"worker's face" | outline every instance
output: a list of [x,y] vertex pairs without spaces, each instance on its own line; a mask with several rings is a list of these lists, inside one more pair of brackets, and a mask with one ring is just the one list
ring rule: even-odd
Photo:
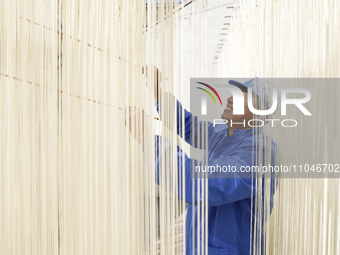
[[233,115],[233,98],[232,96],[228,98],[226,107],[224,111],[221,116],[221,118],[229,121],[231,120],[234,122],[242,122],[245,120],[247,124],[249,120],[253,119],[253,114],[249,109],[247,101],[248,101],[246,92],[243,92],[244,98],[244,114],[242,115]]

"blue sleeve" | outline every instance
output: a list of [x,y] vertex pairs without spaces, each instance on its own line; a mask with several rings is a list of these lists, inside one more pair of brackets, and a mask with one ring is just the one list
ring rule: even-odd
[[[199,121],[197,116],[194,116],[182,106],[182,104],[172,96],[172,100],[176,100],[176,120],[177,134],[193,147],[199,148],[203,149],[202,143],[198,144],[198,140],[203,142],[203,135],[206,133],[204,129],[207,128],[208,138],[212,131],[212,122],[207,122]],[[159,105],[157,101],[157,110],[160,114],[162,116],[159,109]]]

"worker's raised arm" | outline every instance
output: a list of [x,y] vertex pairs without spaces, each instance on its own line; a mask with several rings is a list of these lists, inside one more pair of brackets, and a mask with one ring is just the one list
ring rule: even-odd
[[213,130],[212,123],[210,122],[199,121],[197,116],[193,116],[190,112],[183,108],[181,103],[176,99],[177,117],[177,134],[192,146],[198,148],[202,149],[206,149],[208,145],[203,142],[206,134],[209,138],[211,135]]
[[[151,65],[142,69],[143,74],[145,72],[146,76],[152,77],[153,90],[154,98],[155,98],[157,111],[160,115],[160,119],[166,127],[170,128],[176,128],[177,134],[184,139],[188,143],[193,146],[199,148],[203,148],[202,143],[198,144],[198,141],[203,141],[203,130],[205,127],[205,123],[198,120],[197,116],[193,116],[190,112],[185,109],[180,102],[176,99],[174,95],[164,90],[161,85],[163,77],[160,71],[157,67]],[[165,114],[162,108],[166,106],[167,109],[175,109],[176,116],[170,116],[170,113]],[[206,121],[206,125],[208,137],[211,132],[212,128],[212,123]],[[159,102],[163,102],[162,104]]]
[[173,116],[173,118],[169,118],[169,113],[166,118],[163,112],[158,101],[156,103],[157,111],[160,115],[160,119],[163,123],[163,124],[169,128],[176,128],[177,134],[192,146],[197,148],[204,149],[207,145],[203,146],[202,143],[204,135],[210,136],[212,132],[212,123],[210,122],[199,121],[197,116],[193,115],[183,107],[181,103],[175,98],[175,96],[169,93],[163,92],[163,90],[159,88],[162,94],[161,98],[165,98],[169,106],[176,110],[175,111],[176,116]]

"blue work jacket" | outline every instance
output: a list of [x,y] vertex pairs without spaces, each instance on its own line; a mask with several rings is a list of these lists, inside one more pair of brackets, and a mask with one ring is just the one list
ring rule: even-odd
[[[242,255],[259,253],[251,251],[251,230],[254,226],[251,229],[251,216],[253,224],[255,222],[254,213],[255,203],[252,210],[252,200],[255,201],[254,193],[259,191],[259,187],[255,187],[255,180],[250,177],[244,176],[241,177],[235,172],[233,178],[208,178],[208,255],[215,255],[223,254],[232,255],[240,254]],[[208,166],[220,166],[229,165],[234,166],[238,169],[248,166],[252,166],[258,157],[259,153],[260,147],[256,145],[261,138],[268,145],[267,138],[260,132],[256,132],[252,129],[245,130],[241,129],[235,129],[231,137],[228,134],[228,125],[216,125],[214,128],[212,123],[208,123],[208,150]],[[180,186],[178,192],[180,198],[184,198],[188,204],[188,209],[186,219],[186,254],[197,254],[197,245],[201,246],[202,238],[197,241],[197,201],[203,199],[196,188],[193,195],[192,185],[197,188],[197,182],[200,178],[192,178],[190,172],[191,164],[197,164],[185,154],[179,146],[177,149],[179,176],[182,176],[182,171],[185,171],[185,191]],[[197,137],[192,137],[192,132],[197,133],[198,129],[202,128],[201,123],[187,111],[182,111],[182,105],[177,101],[177,131],[178,135],[184,138],[186,142],[197,147],[201,147],[197,143]],[[156,166],[157,170],[162,158],[160,137],[156,137],[157,148],[156,157]],[[275,191],[276,182],[272,178],[271,182],[270,197],[270,212],[273,205],[273,195]],[[270,140],[271,150],[271,164],[275,164],[275,157],[277,150],[274,142]],[[185,133],[182,134],[181,122],[182,118],[182,112],[184,112],[184,119]],[[258,222],[256,226],[263,225],[263,219]],[[264,151],[265,147],[263,145],[260,149]],[[193,240],[193,230],[196,238]],[[259,246],[255,249],[259,250]]]

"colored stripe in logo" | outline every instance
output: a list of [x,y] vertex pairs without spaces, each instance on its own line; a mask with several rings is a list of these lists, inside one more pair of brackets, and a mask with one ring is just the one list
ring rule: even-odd
[[[222,107],[222,102],[220,97],[216,90],[211,86],[205,83],[199,82],[196,83],[203,85],[207,87],[212,91],[214,92],[214,93],[217,97],[218,98],[221,105]],[[213,100],[215,104],[216,105],[217,105],[216,101],[213,95],[207,90],[203,88],[197,87],[197,88],[202,90],[206,92],[206,93],[210,95],[210,96]]]

